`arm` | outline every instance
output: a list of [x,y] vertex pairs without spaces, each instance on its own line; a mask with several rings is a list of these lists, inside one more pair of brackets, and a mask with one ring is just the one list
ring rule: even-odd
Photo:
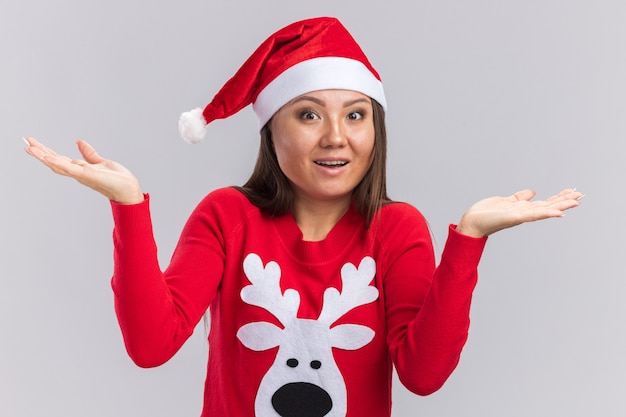
[[568,189],[544,201],[530,201],[535,194],[528,190],[519,192],[509,197],[492,197],[476,203],[464,214],[458,228],[451,227],[439,266],[435,270],[430,239],[424,219],[418,217],[411,220],[412,228],[402,227],[410,232],[399,238],[406,249],[397,255],[385,281],[388,307],[388,341],[393,360],[401,380],[408,389],[422,395],[430,394],[440,388],[455,368],[468,335],[471,298],[477,279],[477,267],[488,235],[526,222],[562,216],[564,210],[578,206],[582,193]]
[[223,265],[220,245],[218,239],[219,233],[198,210],[190,217],[168,269],[163,273],[159,266],[149,210],[149,200],[141,191],[138,181],[128,169],[113,161],[103,158],[86,142],[78,141],[77,146],[84,159],[73,159],[59,154],[32,138],[28,138],[26,152],[60,175],[67,176],[107,197],[111,202],[115,226],[113,235],[115,264],[112,282],[117,316],[129,355],[140,366],[157,366],[168,360],[191,334],[193,329],[214,296],[220,278]]
[[387,310],[388,333],[387,338],[391,356],[401,382],[411,391],[420,395],[428,395],[440,388],[455,368],[468,335],[471,297],[477,280],[477,266],[487,239],[464,236],[451,227],[439,266],[435,268],[434,254],[428,228],[424,220],[414,208],[415,213],[403,218],[403,225],[398,218],[397,229],[392,233],[397,237],[390,245],[393,250],[385,279],[385,298]]
[[159,267],[149,214],[149,198],[140,204],[131,206],[112,203],[115,226],[113,235],[115,263],[112,281],[116,312],[128,354],[137,365],[144,367],[158,366],[171,358],[188,338],[215,296],[223,271],[224,256],[219,232],[211,214],[205,208],[206,204],[201,204],[192,214],[184,228],[168,268],[163,273]]

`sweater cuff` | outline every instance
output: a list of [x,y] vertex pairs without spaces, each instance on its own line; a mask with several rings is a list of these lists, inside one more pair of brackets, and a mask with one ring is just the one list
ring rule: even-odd
[[151,233],[152,229],[150,211],[150,204],[149,194],[144,193],[144,201],[134,204],[121,204],[110,200],[115,229],[115,234],[122,236],[130,237],[139,231],[148,231]]
[[441,261],[464,268],[476,268],[479,262],[488,238],[484,237],[477,238],[465,235],[456,230],[457,225],[451,224],[449,228],[448,238],[441,256]]

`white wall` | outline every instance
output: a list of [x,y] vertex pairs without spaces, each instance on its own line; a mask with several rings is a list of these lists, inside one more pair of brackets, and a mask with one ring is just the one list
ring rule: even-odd
[[415,204],[429,219],[440,252],[448,223],[457,221],[465,208],[479,198],[533,187],[542,199],[564,187],[576,187],[587,194],[583,206],[556,220],[527,225],[492,236],[483,259],[473,308],[471,335],[458,369],[441,391],[427,398],[414,397],[396,383],[394,416],[626,416],[626,361],[624,257],[626,253],[623,144],[626,134],[626,3],[619,1],[552,0],[399,2],[285,1],[174,1],[3,0],[0,10],[0,411],[2,417],[56,416],[197,416],[200,412],[207,348],[201,326],[174,359],[158,369],[140,370],[127,359],[113,310],[109,281],[112,270],[111,218],[107,200],[67,179],[55,176],[23,152],[22,135],[35,136],[64,154],[76,155],[74,139],[86,138],[104,155],[130,167],[150,194],[161,262],[166,265],[185,219],[202,196],[216,187],[242,183],[250,172],[257,149],[256,121],[250,109],[211,126],[206,142],[192,147],[179,139],[176,129],[178,113],[206,103],[265,36],[286,24],[305,17],[335,14],[351,30],[383,77],[389,103],[388,126],[390,137],[389,180],[392,197]]

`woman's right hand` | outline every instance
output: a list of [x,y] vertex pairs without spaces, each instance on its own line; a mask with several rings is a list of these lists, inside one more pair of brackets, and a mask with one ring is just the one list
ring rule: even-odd
[[70,177],[82,184],[95,190],[111,200],[121,204],[135,204],[145,200],[137,179],[128,169],[113,161],[105,159],[98,155],[94,148],[86,142],[81,140],[77,141],[78,149],[85,160],[73,159],[58,154],[33,138],[24,138],[29,146],[25,149],[28,154],[39,160],[53,171],[58,174]]

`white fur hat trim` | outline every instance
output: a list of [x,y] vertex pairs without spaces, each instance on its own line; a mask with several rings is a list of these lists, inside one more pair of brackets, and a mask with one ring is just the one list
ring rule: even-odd
[[206,136],[207,124],[203,115],[203,110],[200,108],[196,108],[190,111],[182,113],[179,119],[179,131],[182,138],[187,142],[191,144],[199,143]]

